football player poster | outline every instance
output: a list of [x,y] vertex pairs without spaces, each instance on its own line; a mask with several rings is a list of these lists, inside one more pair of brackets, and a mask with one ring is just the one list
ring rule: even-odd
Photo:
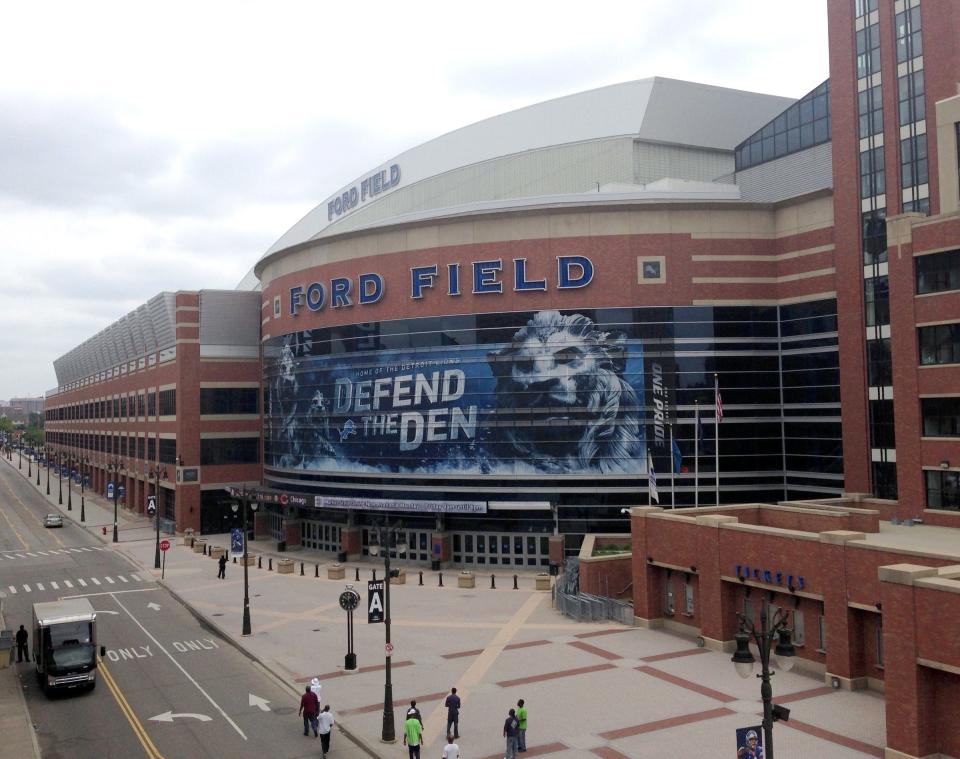
[[761,759],[765,756],[763,748],[763,734],[761,726],[755,726],[753,727],[745,727],[736,729],[737,749],[737,755],[738,759]]

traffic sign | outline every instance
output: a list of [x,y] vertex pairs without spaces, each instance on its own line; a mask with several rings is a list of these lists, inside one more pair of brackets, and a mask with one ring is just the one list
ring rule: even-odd
[[156,496],[154,495],[148,495],[147,500],[147,511],[150,516],[155,515],[157,509]]
[[392,655],[394,648],[392,644],[393,643],[386,643],[385,646],[385,650],[386,656],[390,657]]
[[368,581],[368,624],[384,622],[384,600],[385,584],[383,580],[376,580],[374,581]]
[[166,539],[160,540],[159,546],[160,550],[164,552],[168,551],[170,547],[170,541]]

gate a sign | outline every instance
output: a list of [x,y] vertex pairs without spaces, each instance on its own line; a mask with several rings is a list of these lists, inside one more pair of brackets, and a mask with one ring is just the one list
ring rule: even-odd
[[384,594],[385,582],[381,580],[368,581],[368,624],[384,622]]
[[149,516],[154,516],[156,512],[156,495],[149,495],[147,498],[147,512]]

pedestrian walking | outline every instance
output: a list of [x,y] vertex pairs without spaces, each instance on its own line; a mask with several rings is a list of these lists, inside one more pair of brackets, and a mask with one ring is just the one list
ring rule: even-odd
[[518,752],[527,752],[526,741],[527,719],[527,711],[524,699],[520,699],[517,704],[516,715],[518,722]]
[[407,711],[406,716],[408,718],[412,716],[416,718],[419,722],[422,729],[423,723],[421,714],[416,704],[417,704],[415,699],[411,701],[410,706]]
[[517,719],[515,709],[511,708],[504,723],[503,730],[503,735],[505,738],[505,755],[504,759],[516,759],[519,722]]
[[27,646],[28,638],[28,633],[21,624],[15,636],[17,646],[18,662],[26,661],[29,662],[29,654]]
[[311,726],[316,738],[318,735],[318,723],[319,703],[316,696],[309,686],[305,686],[305,694],[301,697],[299,713],[303,718],[303,735],[308,737]]
[[[420,749],[422,741],[423,725],[419,718],[418,714],[412,714],[409,710],[404,725],[404,734],[403,743],[408,749],[408,755],[409,759],[421,759]],[[411,706],[416,706],[414,702]]]
[[448,734],[446,738],[447,742],[443,750],[442,759],[460,759],[460,749],[457,743],[454,742],[454,737]]
[[330,711],[330,707],[327,703],[323,708],[318,718],[318,724],[319,736],[321,741],[322,759],[326,759],[328,753],[330,749],[330,742],[332,727],[334,723],[334,719]]
[[218,578],[225,579],[225,570],[227,562],[226,554],[222,554],[218,559],[219,569],[218,574]]
[[322,686],[317,676],[311,679],[310,687],[311,691],[316,695],[317,699],[318,705],[323,703],[322,692]]
[[457,693],[457,688],[453,686],[449,695],[447,696],[444,704],[447,709],[447,725],[446,732],[455,739],[459,738],[459,730],[458,723],[461,706],[461,700]]

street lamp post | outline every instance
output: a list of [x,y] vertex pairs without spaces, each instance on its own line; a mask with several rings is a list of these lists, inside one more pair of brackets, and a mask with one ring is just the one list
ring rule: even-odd
[[247,636],[251,634],[251,623],[249,605],[248,562],[248,532],[247,513],[248,503],[250,510],[255,512],[259,506],[255,498],[251,503],[246,487],[244,487],[241,496],[241,504],[233,503],[231,507],[234,513],[242,507],[243,553],[244,599],[243,604],[242,635]]
[[83,457],[79,460],[80,468],[81,492],[81,505],[80,522],[85,524],[85,471],[86,467],[89,463],[89,458]]
[[68,497],[67,501],[68,511],[72,511],[72,497],[71,482],[74,469],[74,464],[76,463],[76,459],[73,455],[68,455],[67,464],[68,462],[68,483],[67,481],[68,489]]
[[113,477],[113,499],[114,511],[113,530],[112,543],[118,543],[118,508],[119,486],[119,475],[123,463],[116,459],[108,465],[108,469],[111,473]]
[[50,454],[52,453],[52,449],[45,445],[44,448],[44,460],[46,468],[46,495],[50,496]]
[[59,490],[58,495],[58,505],[63,505],[62,490],[62,474],[64,455],[62,450],[58,450],[57,453],[58,481],[58,486]]
[[[23,443],[21,438],[19,441],[20,445],[18,449],[18,470],[22,470],[22,451]],[[28,464],[29,462],[29,455],[28,457]]]
[[393,707],[391,661],[391,621],[390,588],[391,573],[390,566],[391,543],[399,556],[406,553],[406,544],[404,534],[400,525],[390,526],[388,516],[383,525],[376,525],[368,549],[369,553],[375,557],[383,546],[385,568],[384,582],[385,666],[384,703],[383,712],[381,742],[392,743],[396,741]]
[[[32,464],[31,454],[29,452],[27,457],[28,461],[28,480],[32,480],[32,468],[31,464]],[[39,476],[39,466],[38,468],[38,478]],[[37,483],[39,486],[39,479]]]
[[738,613],[740,628],[735,636],[736,650],[731,660],[734,664],[738,675],[747,679],[753,671],[755,659],[750,649],[750,642],[756,643],[760,658],[761,672],[755,676],[761,679],[761,696],[763,708],[764,755],[766,759],[773,759],[773,722],[789,719],[790,709],[772,703],[772,688],[770,680],[774,673],[770,669],[770,657],[772,649],[777,667],[785,672],[793,668],[795,652],[791,639],[793,630],[788,627],[788,612],[783,609],[778,609],[771,620],[769,612],[769,598],[765,595],[762,602],[759,629],[754,625],[752,620]]
[[159,482],[161,478],[165,480],[168,478],[166,467],[161,468],[158,464],[151,466],[148,478],[155,479],[155,491],[154,495],[156,499],[155,510],[156,539],[155,550],[155,569],[160,569],[160,564],[161,558],[160,553],[160,519],[159,496]]

